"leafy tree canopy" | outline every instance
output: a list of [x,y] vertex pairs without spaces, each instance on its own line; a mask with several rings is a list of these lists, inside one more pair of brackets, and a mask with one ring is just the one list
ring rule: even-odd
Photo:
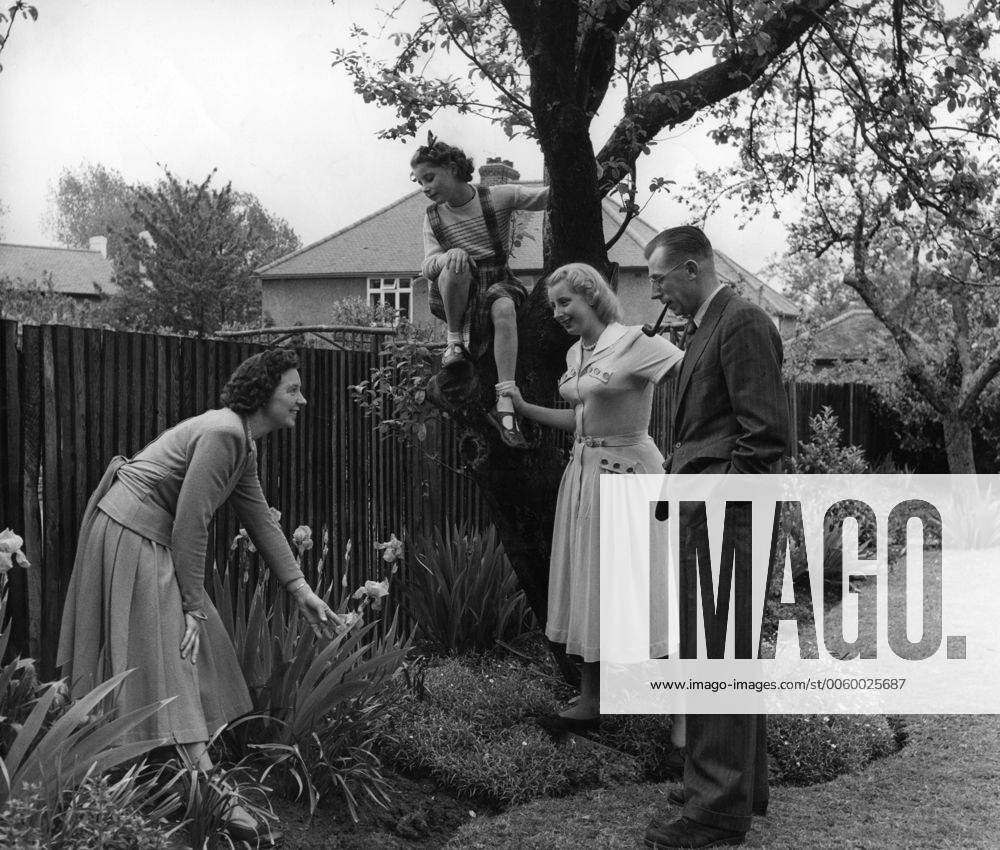
[[85,163],[76,169],[63,168],[55,187],[50,189],[46,227],[56,240],[70,247],[87,248],[91,237],[102,236],[108,238],[108,256],[118,267],[127,259],[127,253],[120,232],[127,230],[133,221],[133,209],[138,199],[137,192],[118,171],[100,164]]
[[[690,196],[704,214],[725,193],[739,197],[748,216],[793,195],[803,210],[788,226],[792,253],[842,265],[842,297],[858,297],[887,328],[897,348],[902,375],[943,427],[952,472],[974,471],[971,431],[979,396],[1000,370],[1000,350],[996,333],[1000,263],[997,136],[1000,101],[1000,65],[988,42],[1000,25],[995,3],[968,3],[963,14],[949,17],[937,2],[894,3],[884,24],[895,36],[880,45],[866,29],[841,34],[829,21],[823,23],[824,42],[807,41],[799,50],[818,51],[812,61],[800,67],[791,85],[753,88],[743,110],[722,123],[718,135],[739,146],[741,168],[735,173],[700,174]],[[829,49],[836,49],[840,62],[828,61]]]
[[116,234],[122,241],[132,263],[118,276],[122,290],[118,311],[136,327],[147,329],[164,328],[180,332],[211,333],[227,325],[260,322],[261,310],[259,285],[252,273],[256,268],[300,246],[298,238],[284,220],[271,216],[252,194],[234,191],[230,183],[219,189],[212,186],[214,171],[199,184],[180,180],[167,169],[157,188],[137,186],[133,226]]
[[[550,266],[569,260],[586,260],[605,267],[599,198],[620,187],[632,198],[625,207],[635,213],[635,163],[662,130],[685,122],[704,109],[723,102],[761,78],[775,62],[838,6],[837,0],[802,0],[782,5],[746,0],[709,4],[688,0],[590,0],[586,2],[530,2],[526,0],[431,0],[417,5],[403,1],[387,13],[378,33],[378,47],[369,31],[355,26],[352,46],[335,51],[336,63],[347,69],[361,98],[393,110],[399,121],[384,130],[384,137],[412,137],[443,108],[482,115],[501,125],[508,134],[524,133],[539,140],[552,186],[551,241],[546,247]],[[620,107],[623,115],[597,152],[589,132],[594,117],[613,91],[612,109]],[[426,10],[416,26],[392,35],[393,56],[383,57],[384,31],[398,25],[402,10],[416,6]],[[466,65],[465,73],[455,73],[455,57]],[[699,61],[704,67],[692,73],[687,70]]]
[[789,252],[779,257],[771,259],[759,273],[762,277],[778,287],[800,309],[803,320],[819,325],[845,312],[862,304],[857,294],[843,285],[844,267],[841,258],[829,252],[820,257],[798,252]]
[[[394,33],[392,57],[372,46],[373,35],[358,26],[352,32],[353,46],[335,51],[336,63],[346,68],[363,100],[393,109],[399,121],[382,131],[385,137],[410,137],[444,108],[487,117],[509,132],[538,138],[556,187],[557,154],[575,160],[567,148],[577,144],[590,153],[589,125],[599,108],[621,109],[622,116],[598,150],[594,189],[602,197],[622,181],[634,183],[634,165],[660,132],[704,113],[716,119],[715,140],[739,144],[746,156],[769,165],[769,180],[744,187],[749,201],[761,201],[773,191],[775,178],[791,186],[805,178],[804,168],[821,156],[824,141],[847,116],[856,115],[859,135],[900,178],[896,198],[932,196],[923,170],[948,154],[946,140],[957,131],[981,132],[996,116],[997,65],[980,56],[997,24],[997,12],[991,0],[969,2],[961,15],[948,17],[937,0],[870,0],[855,5],[832,0],[802,0],[780,4],[746,0],[705,3],[692,0],[595,0],[557,3],[522,0],[427,0],[416,5],[427,10],[415,28]],[[397,23],[402,10],[415,5],[404,0],[387,12],[377,37]],[[938,140],[918,152],[912,146],[918,133]],[[731,95],[747,90],[743,109],[736,109]],[[466,63],[467,73],[455,73],[457,55]],[[937,106],[948,109],[949,122],[940,121]]]

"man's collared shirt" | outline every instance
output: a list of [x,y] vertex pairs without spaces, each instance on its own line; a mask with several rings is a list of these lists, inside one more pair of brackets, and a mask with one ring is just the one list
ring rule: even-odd
[[717,286],[701,305],[692,318],[695,328],[699,328],[702,322],[711,302],[724,287],[724,283],[719,283]]

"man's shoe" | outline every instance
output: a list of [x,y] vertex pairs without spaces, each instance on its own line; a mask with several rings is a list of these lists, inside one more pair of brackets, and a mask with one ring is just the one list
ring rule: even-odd
[[668,823],[653,818],[644,833],[644,845],[651,850],[693,850],[697,848],[706,848],[742,845],[746,836],[746,832],[725,830],[682,817]]
[[[679,807],[685,806],[685,796],[682,788],[671,790],[667,797],[668,802]],[[766,802],[762,804],[754,804],[752,808],[752,815],[766,818],[768,803]]]

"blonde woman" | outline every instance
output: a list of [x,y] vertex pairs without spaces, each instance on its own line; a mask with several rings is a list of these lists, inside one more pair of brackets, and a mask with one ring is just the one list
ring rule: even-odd
[[[520,414],[548,426],[575,432],[571,458],[562,478],[557,503],[551,553],[546,634],[551,641],[565,645],[567,654],[583,659],[580,699],[559,715],[560,726],[574,732],[596,727],[599,722],[600,579],[599,480],[601,473],[661,473],[663,457],[648,433],[654,386],[666,379],[682,360],[682,351],[662,337],[645,335],[640,327],[622,325],[619,301],[602,275],[590,265],[574,263],[557,268],[546,281],[554,318],[569,334],[579,337],[566,354],[566,371],[559,380],[559,392],[571,409],[548,408],[525,402],[516,387],[507,391]],[[650,639],[650,658],[667,654],[667,624],[655,601]]]

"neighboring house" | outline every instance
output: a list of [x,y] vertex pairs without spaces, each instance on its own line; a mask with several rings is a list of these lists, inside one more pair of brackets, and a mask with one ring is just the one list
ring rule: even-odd
[[837,375],[837,380],[846,380],[844,368],[855,364],[864,365],[875,356],[895,351],[894,343],[887,329],[865,306],[850,309],[817,327],[801,333],[786,341],[785,347],[786,359],[804,360],[809,364],[808,369],[817,377]]
[[0,243],[0,280],[7,280],[16,287],[48,290],[80,300],[90,300],[119,292],[115,283],[113,265],[106,257],[106,241],[104,237],[93,237],[89,249],[56,248]]
[[[359,296],[373,303],[382,301],[402,311],[418,326],[436,321],[429,312],[426,279],[418,276],[423,257],[422,225],[428,201],[419,189],[341,230],[256,270],[262,284],[263,313],[279,327],[324,323],[331,301]],[[643,248],[658,231],[640,218],[634,218],[609,253],[609,259],[619,265],[618,290],[627,324],[654,322],[661,308],[651,300]],[[765,309],[785,336],[792,334],[799,309],[770,286],[717,250],[717,270],[723,281],[732,284]],[[515,236],[523,236],[512,252],[510,267],[530,290],[543,272],[542,241],[543,213],[518,212],[515,221]],[[509,161],[491,159],[479,169],[481,182],[487,185],[517,181],[520,176]],[[619,231],[624,216],[617,203],[605,197],[602,203],[604,231],[608,240]]]

